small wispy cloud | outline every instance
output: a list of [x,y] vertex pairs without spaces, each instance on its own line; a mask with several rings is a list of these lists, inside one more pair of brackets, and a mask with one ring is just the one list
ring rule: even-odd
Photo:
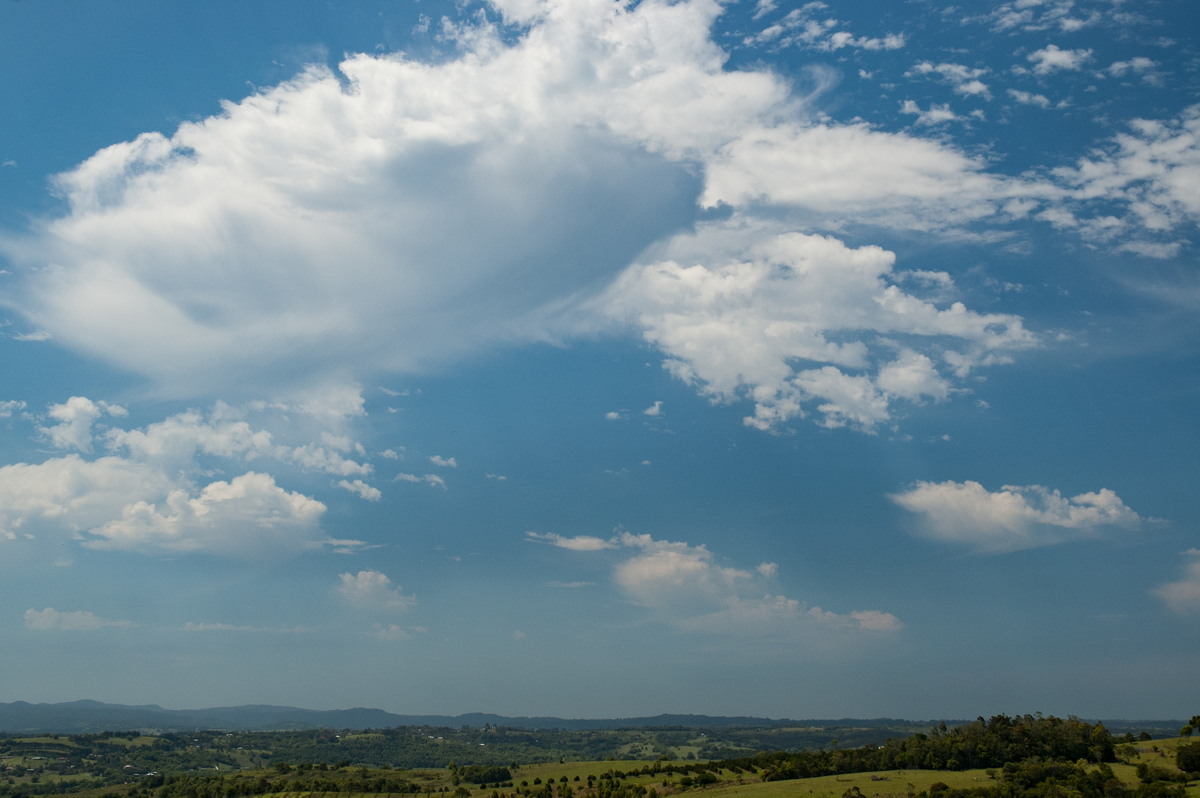
[[1050,99],[1043,95],[1010,88],[1007,91],[1008,96],[1018,103],[1042,108],[1049,108],[1051,104]]
[[0,418],[6,418],[10,417],[15,413],[22,411],[27,407],[26,402],[19,400],[5,400],[0,402]]
[[[769,46],[778,48],[798,46],[828,52],[837,51],[846,48],[872,51],[901,49],[906,45],[906,36],[902,33],[889,33],[881,37],[857,36],[844,29],[844,22],[822,14],[828,7],[824,2],[808,2],[800,8],[791,10],[779,21],[744,39],[743,44],[750,46]],[[774,2],[758,5],[754,19],[760,19],[775,9]]]
[[383,642],[397,642],[408,639],[413,634],[423,633],[425,631],[424,627],[417,626],[411,627],[405,627],[395,624],[381,624],[377,623],[372,626],[372,631],[369,633],[371,637]]
[[133,623],[126,620],[112,620],[103,618],[87,610],[71,611],[59,611],[50,607],[41,610],[29,609],[24,612],[24,626],[29,629],[44,631],[91,631],[108,628],[133,627]]
[[338,486],[354,494],[367,501],[379,501],[382,496],[381,491],[360,479],[356,479],[352,481],[342,479],[337,482]]
[[594,551],[615,548],[616,544],[611,540],[590,536],[565,537],[554,533],[541,533],[530,531],[525,534],[528,540],[545,542],[557,547],[575,551]]
[[934,63],[927,61],[922,61],[913,66],[905,76],[928,76],[950,85],[956,93],[966,96],[977,96],[987,99],[991,96],[988,86],[980,79],[988,73],[988,69],[972,67],[955,63]]
[[1027,60],[1033,64],[1033,73],[1043,75],[1058,71],[1075,71],[1081,69],[1093,56],[1093,51],[1089,49],[1064,50],[1053,44],[1033,52],[1027,56]]
[[916,116],[915,124],[925,126],[932,126],[960,120],[960,116],[953,111],[948,104],[940,104],[934,103],[927,109],[923,109],[914,101],[910,99],[903,102],[901,106],[901,113]]
[[435,474],[428,474],[420,475],[409,473],[401,473],[394,476],[394,481],[398,481],[419,484],[425,484],[432,487],[445,490],[449,488],[443,478]]
[[269,627],[223,623],[193,622],[186,622],[181,629],[188,632],[227,632],[265,634],[302,634],[313,633],[313,629],[301,626],[287,627]]

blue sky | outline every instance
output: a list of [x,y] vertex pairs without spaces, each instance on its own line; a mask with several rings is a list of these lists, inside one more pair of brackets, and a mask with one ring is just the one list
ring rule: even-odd
[[498,0],[485,4],[429,2],[24,2],[0,5],[0,277],[0,701],[93,699],[183,707],[262,703],[446,713],[614,717],[672,712],[793,717],[957,717],[1033,711],[1111,718],[1190,717],[1200,699],[1200,536],[1197,532],[1200,164],[1199,17],[1187,1],[1030,0],[985,4]]

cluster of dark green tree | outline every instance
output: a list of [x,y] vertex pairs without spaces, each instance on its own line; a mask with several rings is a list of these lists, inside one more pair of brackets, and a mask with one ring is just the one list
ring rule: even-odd
[[445,767],[452,761],[501,766],[514,762],[532,763],[556,761],[560,759],[597,760],[613,755],[621,746],[641,736],[636,733],[610,730],[580,731],[532,730],[500,727],[473,728],[398,727],[360,732],[326,730],[283,732],[254,732],[234,733],[218,744],[267,752],[272,761],[321,763],[330,764],[345,760],[355,764],[375,767],[394,766],[409,768]]
[[928,733],[917,733],[905,739],[890,739],[880,746],[795,752],[771,752],[747,759],[728,760],[728,764],[756,767],[763,771],[762,778],[769,781],[861,772],[904,769],[953,770],[1001,767],[1008,763],[1037,759],[1105,763],[1115,761],[1115,737],[1101,724],[1090,724],[1074,718],[1062,719],[1053,716],[1027,715],[1016,717],[997,715],[986,721],[982,718],[955,728],[940,724]]
[[502,766],[474,764],[460,767],[452,761],[448,766],[452,776],[453,782],[456,786],[461,782],[468,782],[485,786],[489,784],[501,785],[512,781],[511,771],[506,767]]
[[624,781],[624,775],[618,776],[615,771],[609,771],[597,777],[589,775],[586,782],[581,782],[577,776],[574,783],[569,782],[564,775],[558,782],[551,779],[542,784],[539,778],[532,788],[524,783],[512,793],[493,791],[492,798],[577,798],[581,796],[588,798],[658,798],[658,791],[641,784],[631,784]]
[[[968,788],[952,788],[941,782],[936,783],[926,792],[919,793],[917,798],[1186,798],[1186,776],[1143,765],[1139,767],[1139,784],[1130,786],[1115,776],[1109,765],[1047,760],[1031,758],[1023,761],[1006,763],[995,784]],[[860,798],[861,794],[855,787],[856,794],[845,798]]]
[[1178,746],[1176,753],[1176,763],[1179,770],[1190,775],[1192,779],[1200,779],[1200,743],[1191,743]]
[[375,772],[309,769],[276,770],[270,776],[238,773],[221,775],[199,774],[179,774],[147,780],[141,786],[151,789],[158,798],[237,798],[285,792],[329,793],[408,794],[420,792],[425,788],[399,774],[386,774]]

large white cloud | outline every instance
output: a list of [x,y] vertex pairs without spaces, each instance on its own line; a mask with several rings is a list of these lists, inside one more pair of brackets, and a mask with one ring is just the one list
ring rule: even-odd
[[890,496],[898,505],[920,516],[919,530],[932,540],[970,546],[981,552],[998,553],[1051,545],[1077,539],[1093,537],[1105,528],[1137,529],[1145,520],[1125,504],[1113,490],[1103,489],[1067,498],[1057,490],[1039,486],[1004,486],[997,492],[988,491],[979,482],[919,482],[911,488]]
[[72,536],[118,517],[125,506],[149,497],[163,497],[175,484],[169,476],[145,464],[114,457],[102,457],[89,462],[75,453],[59,458],[51,458],[39,464],[18,463],[0,467],[0,539],[35,538],[48,534]]
[[[964,375],[976,366],[1002,361],[1015,351],[1036,343],[1017,316],[973,313],[959,302],[939,303],[905,290],[899,283],[907,276],[893,272],[894,254],[877,247],[850,248],[835,238],[794,233],[773,235],[737,224],[703,226],[696,234],[677,238],[657,261],[631,268],[616,282],[606,297],[606,311],[642,327],[645,337],[669,356],[668,368],[716,399],[728,400],[744,395],[753,399],[756,413],[745,421],[764,430],[815,408],[825,426],[852,425],[866,430],[888,420],[894,401],[939,401],[950,395],[950,377]],[[948,275],[938,274],[938,292],[951,285]],[[919,288],[927,273],[910,279]]]
[[194,497],[183,489],[172,490],[161,504],[139,501],[123,508],[121,516],[91,530],[86,546],[100,549],[189,553],[213,553],[225,556],[264,557],[319,549],[331,542],[319,525],[326,506],[319,501],[279,487],[270,475],[248,472],[229,481],[216,481],[207,485]]
[[341,76],[318,68],[225,108],[221,115],[181,126],[171,138],[153,132],[103,150],[58,181],[71,212],[46,224],[28,248],[12,253],[37,269],[20,301],[30,318],[60,341],[146,375],[170,390],[186,394],[271,386],[351,371],[414,369],[527,333],[520,319],[545,304],[610,278],[650,241],[687,223],[701,185],[690,160],[727,139],[738,125],[784,99],[782,83],[767,75],[722,72],[722,53],[707,38],[715,3],[646,4],[631,11],[613,3],[546,3],[528,35],[508,47],[487,27],[463,33],[464,55],[436,66],[390,57],[351,56],[340,65]]
[[[3,300],[58,341],[150,378],[161,391],[177,395],[284,398],[323,393],[317,403],[347,413],[347,388],[371,372],[425,369],[508,342],[565,335],[564,315],[578,321],[579,303],[619,279],[625,316],[712,391],[728,375],[672,348],[672,336],[653,315],[652,279],[640,253],[694,227],[701,209],[734,206],[735,218],[766,229],[764,236],[887,227],[958,235],[1001,235],[1007,222],[1030,215],[1089,234],[1110,215],[1088,205],[1089,197],[1112,184],[1132,210],[1121,234],[1191,222],[1192,115],[1158,129],[1147,123],[1113,155],[1041,179],[996,175],[986,161],[938,140],[821,119],[781,76],[761,67],[731,71],[710,30],[722,6],[713,0],[625,3],[602,0],[495,0],[505,26],[481,16],[443,26],[460,48],[445,60],[427,64],[398,55],[349,55],[335,71],[316,67],[167,134],[149,133],[102,150],[57,181],[70,209],[0,248],[22,273]],[[948,390],[934,376],[950,352],[911,342],[894,354],[904,381],[850,373],[826,350],[815,368],[738,383],[789,417],[801,392],[830,400],[822,421],[869,427],[886,417],[890,396],[939,398]],[[760,293],[745,301],[744,323],[765,318],[819,340],[846,337],[846,356],[865,345],[843,326],[823,327],[822,304],[845,309],[842,281],[807,282],[803,301],[789,310]],[[809,46],[887,48],[902,41],[849,34],[811,5],[778,30]],[[701,263],[723,283],[732,263],[753,263],[765,242],[748,236],[724,259],[677,261],[682,270]],[[967,93],[983,91],[974,72],[954,64],[928,66]],[[714,329],[728,328],[731,316],[694,302],[687,312]],[[985,316],[938,307],[938,328],[920,335],[947,335],[951,314],[972,322]],[[1175,238],[1123,241],[1145,255],[1180,246]],[[1153,178],[1128,178],[1152,148]],[[62,436],[86,433],[83,416],[55,430]],[[789,344],[762,361],[805,357]],[[842,248],[864,259],[871,248]],[[1019,320],[1003,317],[1010,334]],[[846,264],[830,261],[828,276]]]
[[893,614],[875,610],[834,613],[772,592],[772,584],[779,568],[773,563],[763,563],[751,570],[722,564],[706,546],[654,539],[650,535],[621,532],[606,540],[592,536],[565,537],[550,533],[528,532],[526,538],[576,552],[614,551],[613,583],[631,601],[652,611],[657,619],[682,631],[795,639],[805,639],[817,629],[853,631],[895,632],[904,626]]

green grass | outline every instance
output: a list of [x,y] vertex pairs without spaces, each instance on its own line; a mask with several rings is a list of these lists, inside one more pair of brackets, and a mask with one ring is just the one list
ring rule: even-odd
[[[758,771],[720,771],[717,784],[685,789],[679,786],[686,774],[632,775],[654,761],[634,758],[619,760],[575,761],[522,765],[510,770],[515,788],[480,788],[470,782],[461,784],[476,798],[489,798],[494,791],[511,797],[524,781],[529,787],[565,779],[581,798],[589,776],[599,779],[604,773],[624,772],[624,784],[654,788],[662,798],[841,798],[855,787],[864,798],[905,798],[926,791],[938,781],[952,788],[984,787],[995,783],[1000,770],[944,771],[907,770],[852,774],[762,783]],[[399,776],[421,786],[417,796],[394,796],[390,798],[421,798],[429,791],[436,798],[451,798],[456,788],[448,768],[396,769],[352,767],[311,773],[340,783],[360,776],[363,769],[371,779],[380,775]],[[1116,776],[1135,788],[1138,783],[1136,768],[1140,763],[1173,771],[1177,747],[1188,741],[1178,738],[1118,744],[1117,755],[1123,760],[1110,766]],[[262,776],[273,781],[279,776],[274,767],[264,767],[259,751],[247,749],[224,753],[237,759],[233,769],[247,779]],[[377,794],[303,792],[289,789],[288,779],[281,780],[271,798],[389,798]],[[70,793],[73,798],[102,798],[113,795],[125,796],[138,785],[134,782]],[[103,741],[117,748],[132,748],[153,744],[155,737],[115,738]],[[45,759],[33,760],[28,749],[3,762],[18,767],[51,765]],[[32,737],[20,741],[29,746],[64,747],[72,744],[66,738]],[[40,775],[42,785],[85,778],[84,774],[60,774],[47,772]],[[1188,785],[1187,798],[1200,798],[1200,782]],[[12,774],[16,785],[28,784],[31,773]],[[692,762],[682,759],[671,764],[684,767]],[[678,746],[686,754],[691,746]],[[229,774],[228,764],[220,770]]]
[[983,786],[991,780],[984,770],[959,771],[955,772],[937,771],[905,770],[841,775],[771,782],[754,781],[742,784],[718,785],[702,791],[707,798],[727,798],[731,796],[752,796],[756,798],[772,798],[776,796],[797,796],[801,798],[840,798],[848,790],[856,786],[866,798],[907,798],[908,794],[926,791],[933,783],[942,782],[953,788],[965,788]]
[[[839,798],[856,786],[865,798],[903,798],[928,790],[934,783],[941,782],[952,788],[980,787],[997,783],[986,769],[962,771],[898,770],[769,782],[761,782],[758,773],[722,771],[718,784],[684,790],[679,789],[680,774],[660,774],[653,776],[627,776],[626,783],[655,787],[660,795],[692,795],[701,798]],[[521,766],[512,773],[517,786],[524,780],[532,787],[535,778],[557,781],[565,775],[572,786],[578,788],[575,776],[585,783],[588,775],[597,776],[609,771],[635,771],[652,762],[638,760],[550,763]],[[1118,749],[1118,756],[1127,755],[1128,763],[1119,762],[1110,765],[1115,775],[1132,787],[1138,785],[1136,767],[1140,762],[1174,771],[1175,749],[1188,741],[1181,738],[1124,743]],[[1200,782],[1193,782],[1186,787],[1189,798],[1200,798]],[[491,794],[492,789],[471,789],[473,795],[482,798]],[[999,778],[1000,768],[992,770]],[[513,791],[501,788],[500,793]]]
[[598,761],[532,764],[519,766],[513,774],[513,779],[516,784],[527,780],[532,786],[534,778],[540,778],[545,781],[552,777],[556,782],[564,774],[571,782],[577,774],[584,781],[589,774],[598,778],[601,774],[611,771],[619,771],[626,772],[640,769],[654,763],[647,760],[602,760]]
[[114,737],[98,740],[99,743],[125,748],[140,747],[151,746],[161,738],[143,735],[131,738]]

